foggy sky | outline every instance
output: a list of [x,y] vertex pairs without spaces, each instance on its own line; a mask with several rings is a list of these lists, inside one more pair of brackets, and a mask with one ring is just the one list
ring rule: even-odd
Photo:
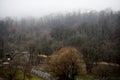
[[111,9],[116,11],[119,10],[120,10],[120,0],[0,0],[0,18],[9,17],[18,17],[16,18],[23,17],[39,17],[47,15],[53,13],[61,13],[74,11],[81,10],[95,10],[99,11],[107,8],[111,8]]

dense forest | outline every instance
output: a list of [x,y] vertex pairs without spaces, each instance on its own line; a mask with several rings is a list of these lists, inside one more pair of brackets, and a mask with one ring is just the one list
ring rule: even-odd
[[118,11],[114,11],[107,9],[99,12],[95,11],[81,12],[80,11],[76,12],[63,14],[51,15],[45,16],[38,19],[32,18],[13,19],[8,17],[9,18],[0,19],[0,57],[2,58],[4,54],[8,53],[11,54],[15,52],[16,51],[29,51],[30,53],[37,52],[40,54],[43,54],[50,55],[61,48],[66,47],[74,47],[80,51],[84,56],[87,64],[89,65],[92,62],[103,61],[115,63],[120,64],[120,12]]
[[[107,9],[98,12],[93,10],[89,11],[82,12],[80,11],[63,14],[53,14],[39,18],[28,17],[19,19],[11,18],[13,17],[0,18],[0,78],[4,78],[10,80],[20,80],[23,78],[22,80],[26,80],[28,78],[32,78],[31,75],[36,74],[38,75],[38,71],[39,72],[39,76],[41,76],[46,79],[43,75],[47,77],[47,80],[53,80],[51,79],[58,80],[87,80],[91,80],[95,79],[102,80],[119,80],[120,60],[120,11],[112,11],[111,9]],[[23,74],[21,78],[17,77],[18,73]],[[82,77],[85,77],[86,79],[82,79]],[[22,73],[18,72],[22,70]]]

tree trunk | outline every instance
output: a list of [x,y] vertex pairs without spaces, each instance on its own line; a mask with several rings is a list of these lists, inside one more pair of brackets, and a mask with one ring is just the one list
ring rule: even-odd
[[24,70],[23,80],[25,80],[25,76],[26,72]]

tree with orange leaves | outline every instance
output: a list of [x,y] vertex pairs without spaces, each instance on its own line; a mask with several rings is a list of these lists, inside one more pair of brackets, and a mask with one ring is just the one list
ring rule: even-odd
[[57,78],[59,80],[75,80],[75,76],[82,74],[85,74],[86,72],[86,67],[85,63],[83,59],[83,55],[79,53],[79,51],[74,48],[62,48],[62,49],[52,55],[48,61],[48,63],[46,69],[50,74],[53,78]]

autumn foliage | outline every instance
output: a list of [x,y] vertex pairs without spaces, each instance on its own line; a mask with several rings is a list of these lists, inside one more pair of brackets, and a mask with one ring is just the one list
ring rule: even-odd
[[74,80],[76,75],[80,75],[81,73],[81,75],[86,73],[86,66],[83,59],[83,55],[80,53],[79,52],[79,51],[74,48],[63,48],[61,49],[57,52],[52,55],[48,61],[46,70],[50,73],[52,77],[57,78],[59,80]]

